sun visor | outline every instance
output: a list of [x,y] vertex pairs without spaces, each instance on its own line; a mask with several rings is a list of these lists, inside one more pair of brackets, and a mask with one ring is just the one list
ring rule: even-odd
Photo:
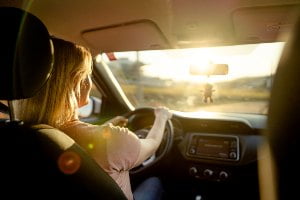
[[125,51],[142,50],[165,49],[172,48],[164,35],[157,25],[153,22],[149,20],[142,20],[140,21],[131,22],[102,27],[93,29],[85,31],[82,34],[83,39],[93,48],[101,51],[102,52],[112,52]]
[[282,41],[286,41],[289,33],[293,27],[294,23],[295,16],[299,10],[299,6],[289,5],[287,6],[281,6],[246,8],[239,9],[233,12],[232,17],[235,35],[237,41],[254,43],[259,42],[267,42]]

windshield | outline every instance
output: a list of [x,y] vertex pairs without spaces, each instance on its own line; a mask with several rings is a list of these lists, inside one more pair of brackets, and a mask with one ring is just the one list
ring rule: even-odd
[[[135,107],[146,106],[166,106],[173,110],[188,112],[210,111],[217,112],[226,112],[247,113],[266,114],[268,110],[268,101],[273,78],[284,43],[267,43],[263,44],[257,44],[230,46],[207,48],[201,48],[166,50],[161,50],[130,52],[107,53],[100,57],[106,62],[130,101]],[[217,64],[228,65],[228,71],[221,75],[194,72],[196,71],[192,69],[205,70]]]

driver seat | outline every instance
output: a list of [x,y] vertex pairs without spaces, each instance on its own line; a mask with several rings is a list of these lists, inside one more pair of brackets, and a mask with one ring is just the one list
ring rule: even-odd
[[[104,172],[92,158],[77,144],[72,139],[62,132],[47,125],[39,125],[31,127],[18,120],[15,120],[13,114],[13,108],[9,105],[10,119],[0,119],[0,128],[1,140],[0,151],[2,152],[0,170],[2,172],[1,179],[0,199],[40,199],[44,198],[57,199],[127,199],[122,191],[112,178]],[[20,9],[9,7],[0,7],[0,25],[2,28],[0,34],[1,47],[0,48],[1,65],[0,82],[0,100],[12,100],[32,97],[44,84],[51,74],[53,59],[53,50],[52,43],[47,30],[43,23],[33,15]]]

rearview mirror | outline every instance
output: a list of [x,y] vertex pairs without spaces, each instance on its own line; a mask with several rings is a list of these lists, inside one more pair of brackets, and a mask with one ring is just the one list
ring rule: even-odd
[[193,75],[203,75],[207,76],[212,75],[227,75],[228,73],[228,65],[226,64],[210,64],[210,65],[203,67],[198,66],[194,65],[191,65],[189,69],[190,74]]

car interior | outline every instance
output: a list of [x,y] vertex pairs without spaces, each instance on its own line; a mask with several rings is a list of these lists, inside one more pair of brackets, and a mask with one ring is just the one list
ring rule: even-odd
[[154,120],[154,107],[166,106],[173,112],[173,118],[167,122],[162,142],[156,153],[140,165],[130,171],[132,190],[148,177],[156,176],[162,181],[164,192],[163,199],[211,200],[220,199],[297,199],[298,182],[300,131],[300,86],[298,79],[300,60],[298,54],[300,46],[300,0],[294,0],[212,0],[208,1],[190,0],[153,0],[149,1],[129,0],[92,0],[88,1],[78,0],[1,0],[0,7],[1,72],[0,77],[0,132],[2,136],[1,193],[2,198],[57,199],[65,198],[88,199],[126,199],[122,191],[114,181],[88,154],[83,148],[63,132],[48,125],[29,126],[14,116],[12,101],[32,97],[40,90],[51,75],[54,59],[51,35],[87,47],[93,55],[93,85],[89,104],[78,111],[83,122],[100,125],[117,115],[128,118],[127,127],[140,138],[146,137]]

